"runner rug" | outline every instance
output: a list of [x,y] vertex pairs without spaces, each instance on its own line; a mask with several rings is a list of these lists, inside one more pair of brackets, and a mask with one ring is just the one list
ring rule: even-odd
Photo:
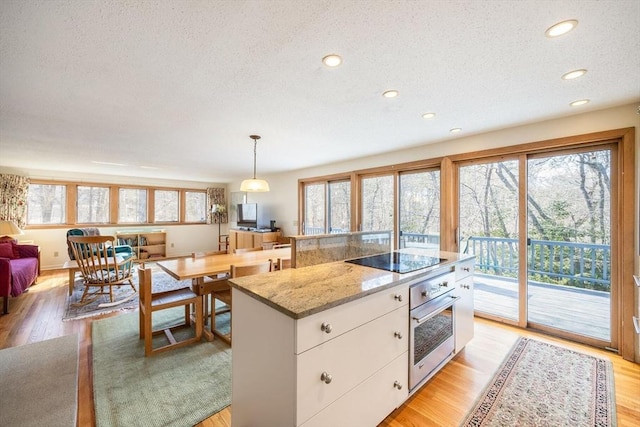
[[22,427],[37,426],[76,426],[78,382],[78,334],[73,334],[43,341],[0,350],[0,426]]
[[615,397],[612,366],[610,361],[588,355],[527,338],[520,338],[461,425],[466,426],[583,426],[616,426]]
[[[192,426],[218,412],[231,403],[231,347],[217,339],[212,342],[204,341],[149,357],[144,357],[144,341],[139,339],[138,322],[138,312],[132,312],[92,322],[94,405],[95,403],[96,427],[115,426],[132,426],[143,427],[172,426],[179,427]],[[177,323],[180,316],[184,316],[184,308],[179,307],[154,313],[154,328]],[[184,330],[187,334],[193,331]]]

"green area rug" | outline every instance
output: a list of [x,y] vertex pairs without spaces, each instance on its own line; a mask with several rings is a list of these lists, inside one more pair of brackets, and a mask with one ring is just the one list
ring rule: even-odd
[[524,427],[529,426],[577,426],[586,427],[597,426],[601,427],[616,426],[615,397],[612,366],[610,361],[527,338],[520,338],[472,409],[462,425],[467,427],[476,426]]
[[0,426],[22,427],[51,426],[75,426],[77,415],[78,371],[78,335],[75,334],[5,349],[0,352]]
[[[138,426],[142,427],[177,426],[192,426],[230,405],[231,401],[231,348],[221,340],[205,341],[150,357],[144,357],[144,341],[139,339],[138,324],[138,313],[134,312],[92,322],[94,401],[97,427],[112,426]],[[184,308],[177,308],[154,313],[154,328],[164,325],[175,324],[184,313]],[[183,333],[193,333],[188,329],[184,329]],[[158,339],[163,340],[163,336],[159,334]]]

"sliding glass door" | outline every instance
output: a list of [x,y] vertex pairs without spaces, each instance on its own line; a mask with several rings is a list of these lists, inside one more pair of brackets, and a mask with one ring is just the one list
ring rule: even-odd
[[531,156],[528,160],[528,261],[527,285],[528,289],[528,324],[551,328],[608,342],[611,338],[611,150],[605,149],[551,155]]
[[499,158],[457,164],[459,250],[475,255],[474,302],[477,314],[511,323],[534,328],[593,345],[610,347],[616,332],[613,325],[618,325],[613,295],[611,249],[612,223],[612,198],[615,183],[611,179],[614,166],[611,146],[603,146],[517,155],[513,159]]
[[480,163],[469,163],[461,164],[458,171],[459,179],[459,240],[458,244],[461,251],[475,255],[474,305],[476,310],[491,316],[507,319],[515,323],[519,320],[519,295],[518,274],[519,268],[518,215],[519,167],[518,160],[499,160]]

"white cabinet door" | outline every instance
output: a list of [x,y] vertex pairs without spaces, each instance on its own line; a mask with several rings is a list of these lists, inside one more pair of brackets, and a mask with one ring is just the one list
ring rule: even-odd
[[465,278],[456,282],[456,296],[461,298],[455,302],[455,353],[461,351],[464,347],[474,336],[474,325],[473,276],[468,274]]
[[347,426],[352,427],[369,427],[377,425],[391,412],[405,401],[408,395],[407,372],[408,354],[405,352],[389,364],[305,423],[303,427]]
[[[297,395],[298,411],[296,417],[298,425],[304,422],[400,355],[408,351],[408,309],[404,306],[361,326],[326,343],[298,355],[297,360]],[[404,383],[407,376],[405,370]]]

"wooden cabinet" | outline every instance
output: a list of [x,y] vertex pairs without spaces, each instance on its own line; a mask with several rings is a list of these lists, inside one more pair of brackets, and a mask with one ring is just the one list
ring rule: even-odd
[[117,232],[116,236],[118,240],[118,244],[125,244],[131,246],[135,252],[136,258],[140,260],[151,259],[160,259],[166,257],[166,232],[163,230],[152,230],[148,231],[127,231]]
[[229,230],[229,253],[233,253],[235,249],[258,248],[270,249],[272,245],[278,242],[278,238],[282,235],[280,231],[272,232],[271,231],[265,232],[238,230]]
[[475,259],[470,259],[455,265],[456,286],[455,293],[460,299],[455,302],[455,353],[461,351],[464,347],[474,336],[474,295],[473,275]]
[[234,334],[233,393],[232,405],[234,426],[302,426],[351,425],[376,425],[408,397],[407,373],[408,369],[408,289],[406,283],[301,319],[294,319],[234,288],[233,287],[234,314],[232,318]]

